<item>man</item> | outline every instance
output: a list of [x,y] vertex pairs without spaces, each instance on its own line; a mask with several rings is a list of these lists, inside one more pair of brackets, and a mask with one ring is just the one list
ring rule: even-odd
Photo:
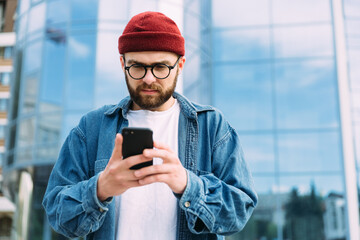
[[[57,232],[69,237],[86,236],[87,239],[185,239],[224,239],[223,235],[227,235],[240,231],[245,225],[257,203],[257,197],[254,191],[251,176],[244,160],[239,140],[236,132],[217,110],[209,106],[204,106],[193,103],[174,91],[178,75],[182,72],[185,61],[185,52],[184,39],[175,23],[163,14],[155,12],[145,12],[132,17],[119,40],[120,61],[125,77],[130,96],[124,99],[117,105],[104,107],[86,114],[70,133],[64,144],[50,177],[43,203],[50,223]],[[123,159],[121,130],[127,126],[152,128],[154,138],[154,149],[146,149],[142,154]],[[152,158],[156,164],[136,170],[129,169],[134,165],[151,160]]]

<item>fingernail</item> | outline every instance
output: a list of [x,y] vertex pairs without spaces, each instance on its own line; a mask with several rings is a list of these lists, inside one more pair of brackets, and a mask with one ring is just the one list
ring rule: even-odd
[[136,177],[140,176],[140,171],[135,171],[134,174]]

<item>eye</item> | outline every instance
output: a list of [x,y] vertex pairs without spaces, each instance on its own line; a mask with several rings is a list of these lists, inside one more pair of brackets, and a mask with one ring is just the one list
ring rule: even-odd
[[154,66],[154,70],[159,71],[169,70],[168,69],[168,67],[166,65],[162,64],[158,64]]

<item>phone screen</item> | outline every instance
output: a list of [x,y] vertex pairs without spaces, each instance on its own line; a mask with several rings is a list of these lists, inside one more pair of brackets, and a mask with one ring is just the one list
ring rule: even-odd
[[[153,133],[151,129],[147,128],[146,128],[125,127],[122,131],[123,140],[122,151],[123,155],[123,159],[127,158],[131,156],[142,154],[144,149],[152,149],[153,147],[153,141],[152,137]],[[149,166],[153,164],[153,160],[135,165],[130,168],[131,169],[139,169],[143,167]]]

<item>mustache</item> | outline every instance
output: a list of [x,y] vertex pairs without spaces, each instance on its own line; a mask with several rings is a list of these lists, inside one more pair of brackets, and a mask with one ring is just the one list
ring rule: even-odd
[[138,92],[142,90],[153,90],[160,91],[162,90],[161,86],[159,86],[155,84],[147,85],[149,84],[144,83],[140,85],[136,88],[137,93]]

